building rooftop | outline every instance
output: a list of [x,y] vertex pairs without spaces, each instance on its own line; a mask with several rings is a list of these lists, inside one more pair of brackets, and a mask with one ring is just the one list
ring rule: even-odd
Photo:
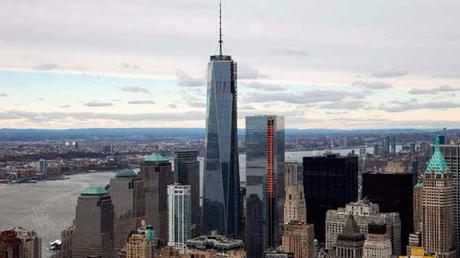
[[364,234],[362,234],[358,226],[356,221],[353,216],[354,215],[349,215],[346,222],[343,230],[341,234],[339,234],[338,239],[339,240],[357,241],[364,240]]
[[128,168],[121,170],[116,174],[116,177],[136,177],[137,175],[132,169]]
[[438,134],[435,138],[435,144],[433,153],[425,169],[425,173],[429,173],[433,172],[438,174],[447,172],[448,168],[445,160],[442,154],[439,146],[440,142],[440,140]]
[[192,248],[205,250],[208,249],[212,249],[220,251],[224,251],[243,248],[244,246],[242,240],[232,239],[221,235],[214,234],[206,235],[191,239],[186,241],[187,247]]
[[102,187],[90,187],[88,188],[87,188],[80,193],[83,195],[97,195],[106,194],[108,193],[106,189]]
[[169,159],[163,155],[159,153],[153,153],[144,157],[144,161],[156,162],[163,161],[169,161]]

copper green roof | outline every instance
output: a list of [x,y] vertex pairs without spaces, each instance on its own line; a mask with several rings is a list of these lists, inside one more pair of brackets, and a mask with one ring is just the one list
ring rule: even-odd
[[441,152],[439,145],[440,140],[438,134],[435,138],[435,144],[433,153],[425,169],[425,173],[432,173],[430,172],[438,173],[444,173],[448,171],[448,168],[445,160]]
[[121,170],[116,174],[116,177],[136,177],[137,175],[132,169],[128,168]]
[[106,189],[103,187],[91,187],[87,188],[80,193],[83,195],[99,195],[108,193]]
[[161,154],[159,153],[153,153],[144,157],[144,161],[151,161],[155,162],[162,161],[168,161],[170,160]]

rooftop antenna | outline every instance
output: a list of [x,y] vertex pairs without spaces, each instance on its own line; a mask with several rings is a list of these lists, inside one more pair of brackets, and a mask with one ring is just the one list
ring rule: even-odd
[[219,6],[219,53],[221,57],[223,54],[222,43],[223,45],[222,34],[222,1],[220,1]]

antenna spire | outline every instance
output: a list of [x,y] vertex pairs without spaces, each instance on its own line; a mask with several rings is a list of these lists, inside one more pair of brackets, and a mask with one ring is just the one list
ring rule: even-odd
[[223,51],[222,44],[223,46],[222,33],[222,1],[220,1],[219,4],[219,53],[221,57],[223,55]]

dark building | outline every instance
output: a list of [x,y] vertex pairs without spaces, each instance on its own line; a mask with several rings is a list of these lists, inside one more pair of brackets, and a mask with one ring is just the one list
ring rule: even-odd
[[0,231],[0,257],[6,257],[4,258],[15,257],[19,257],[20,255],[21,240],[17,238],[17,235],[13,228],[12,230],[8,230]]
[[157,234],[156,235],[163,241],[167,241],[168,237],[168,205],[167,186],[173,183],[174,179],[173,178],[172,165],[167,158],[160,154],[154,153],[145,157],[140,169],[140,175],[144,183],[145,199],[145,220],[147,225],[152,225]]
[[315,227],[315,237],[320,243],[325,243],[325,222],[327,210],[334,210],[344,206],[348,203],[356,201],[358,197],[358,156],[340,156],[337,154],[326,154],[325,156],[307,157],[303,157],[303,182],[304,186],[305,200],[307,207],[307,218],[309,223],[313,223]]
[[132,169],[125,169],[118,172],[115,178],[111,178],[109,191],[112,201],[114,209],[114,246],[117,253],[120,252],[126,243],[126,239],[131,231],[135,231],[140,223],[145,214],[145,197],[143,181]]
[[176,151],[174,158],[174,182],[183,185],[191,185],[191,233],[192,237],[199,237],[201,230],[200,224],[201,220],[200,195],[200,165],[197,159],[198,155],[198,151]]
[[218,230],[220,234],[231,236],[238,236],[240,232],[240,190],[237,124],[237,63],[233,61],[231,56],[223,54],[222,47],[222,38],[221,36],[219,41],[220,49],[219,54],[211,56],[208,64],[207,89],[206,125],[205,144],[205,151],[203,188],[202,233],[205,234],[213,230]]
[[405,248],[408,244],[409,234],[413,232],[413,199],[414,177],[413,173],[383,173],[367,172],[362,175],[363,181],[363,197],[374,203],[379,204],[380,212],[397,212],[400,214],[401,226],[401,243],[402,253],[405,253]]
[[111,198],[106,189],[99,187],[95,188],[88,188],[83,191],[78,199],[76,210],[76,214],[74,223],[75,227],[72,237],[72,258],[78,258],[96,257],[105,258],[110,258],[114,257],[113,213],[113,207]]

